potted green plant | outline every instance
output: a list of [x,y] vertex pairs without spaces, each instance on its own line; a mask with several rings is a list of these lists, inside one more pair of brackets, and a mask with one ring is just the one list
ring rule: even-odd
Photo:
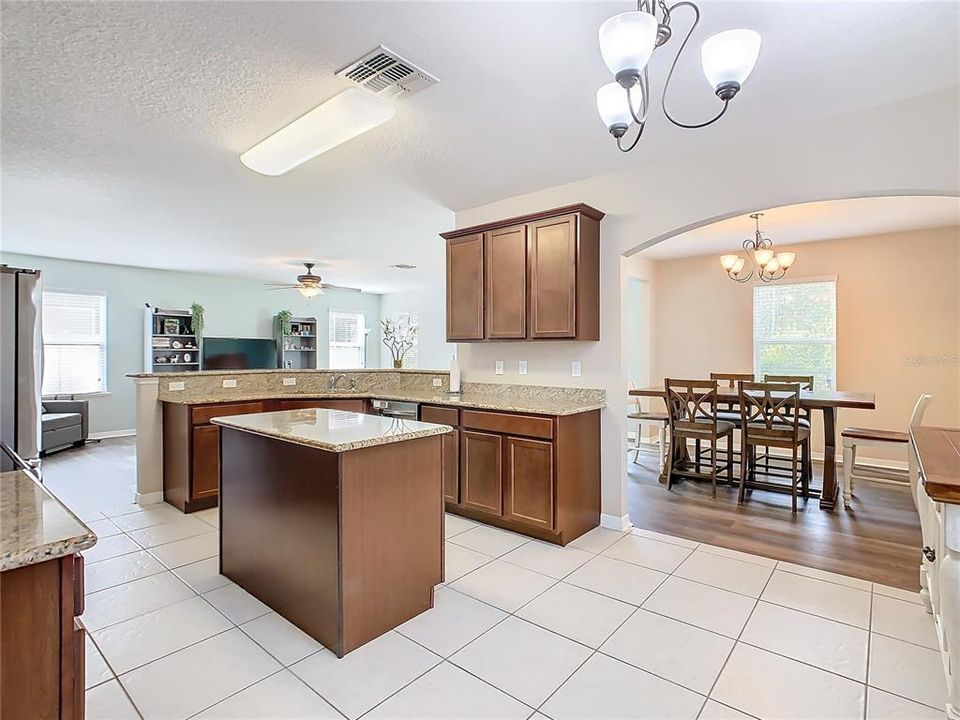
[[285,336],[290,334],[291,330],[292,312],[285,309],[276,313],[280,328],[280,333]]
[[403,359],[407,351],[411,349],[416,342],[417,328],[414,324],[384,319],[381,323],[383,344],[390,349],[393,360],[393,365],[395,369],[403,368]]
[[199,342],[202,335],[204,324],[204,316],[205,310],[203,306],[197,303],[193,303],[190,307],[192,332],[193,332]]

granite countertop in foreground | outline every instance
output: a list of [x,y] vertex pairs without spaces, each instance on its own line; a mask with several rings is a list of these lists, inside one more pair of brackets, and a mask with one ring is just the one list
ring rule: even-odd
[[295,399],[379,399],[461,407],[475,409],[536,414],[556,416],[572,415],[606,408],[605,400],[591,398],[553,397],[547,391],[540,397],[507,393],[495,394],[465,391],[461,394],[439,393],[426,390],[405,389],[380,391],[288,392],[262,390],[207,394],[185,394],[181,396],[168,395],[160,398],[164,401],[181,404],[197,404],[282,398]]
[[62,503],[44,487],[24,471],[0,472],[0,571],[10,570],[73,554],[91,547],[97,542],[97,536]]
[[212,418],[212,423],[225,427],[232,428],[336,453],[443,434],[453,430],[450,426],[336,410],[316,409],[301,409]]

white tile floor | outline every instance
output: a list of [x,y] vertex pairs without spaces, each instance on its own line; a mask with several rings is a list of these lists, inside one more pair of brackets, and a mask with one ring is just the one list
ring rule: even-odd
[[85,623],[90,631],[87,658],[87,704],[89,720],[108,718],[553,718],[851,718],[871,720],[944,717],[945,687],[932,623],[915,594],[642,530],[624,534],[599,528],[563,549],[449,515],[447,525],[447,584],[437,588],[435,607],[341,660],[217,572],[217,514],[205,511],[186,518],[168,505],[142,510],[112,502],[87,516],[105,533],[97,551],[88,554]]
[[[413,718],[652,719],[835,718],[924,720],[944,717],[945,687],[931,619],[914,593],[640,529],[627,534],[599,528],[562,549],[447,515],[446,585],[437,589],[434,608],[340,660],[217,572],[217,514],[214,509],[185,516],[165,504],[140,511],[132,504],[130,449],[117,454],[115,441],[48,460],[47,484],[97,530],[102,540],[87,556],[87,714],[91,720],[106,718]],[[76,474],[83,465],[84,484],[63,482]]]

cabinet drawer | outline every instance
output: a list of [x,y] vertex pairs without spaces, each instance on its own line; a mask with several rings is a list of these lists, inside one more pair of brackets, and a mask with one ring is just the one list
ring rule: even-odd
[[431,406],[422,406],[420,414],[421,421],[425,422],[448,425],[455,427],[459,426],[459,410],[454,408]]
[[209,423],[212,418],[226,416],[248,414],[264,412],[264,404],[261,400],[254,402],[249,402],[229,404],[207,405],[196,406],[192,408],[191,417],[192,424],[196,425]]
[[480,411],[462,410],[462,427],[484,430],[501,433],[549,439],[554,438],[553,422],[551,418]]

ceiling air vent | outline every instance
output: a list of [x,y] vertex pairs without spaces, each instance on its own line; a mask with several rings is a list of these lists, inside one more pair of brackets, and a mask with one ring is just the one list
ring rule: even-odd
[[343,77],[383,97],[407,96],[437,83],[438,79],[395,53],[384,46],[379,46],[367,54],[338,71],[336,75]]

